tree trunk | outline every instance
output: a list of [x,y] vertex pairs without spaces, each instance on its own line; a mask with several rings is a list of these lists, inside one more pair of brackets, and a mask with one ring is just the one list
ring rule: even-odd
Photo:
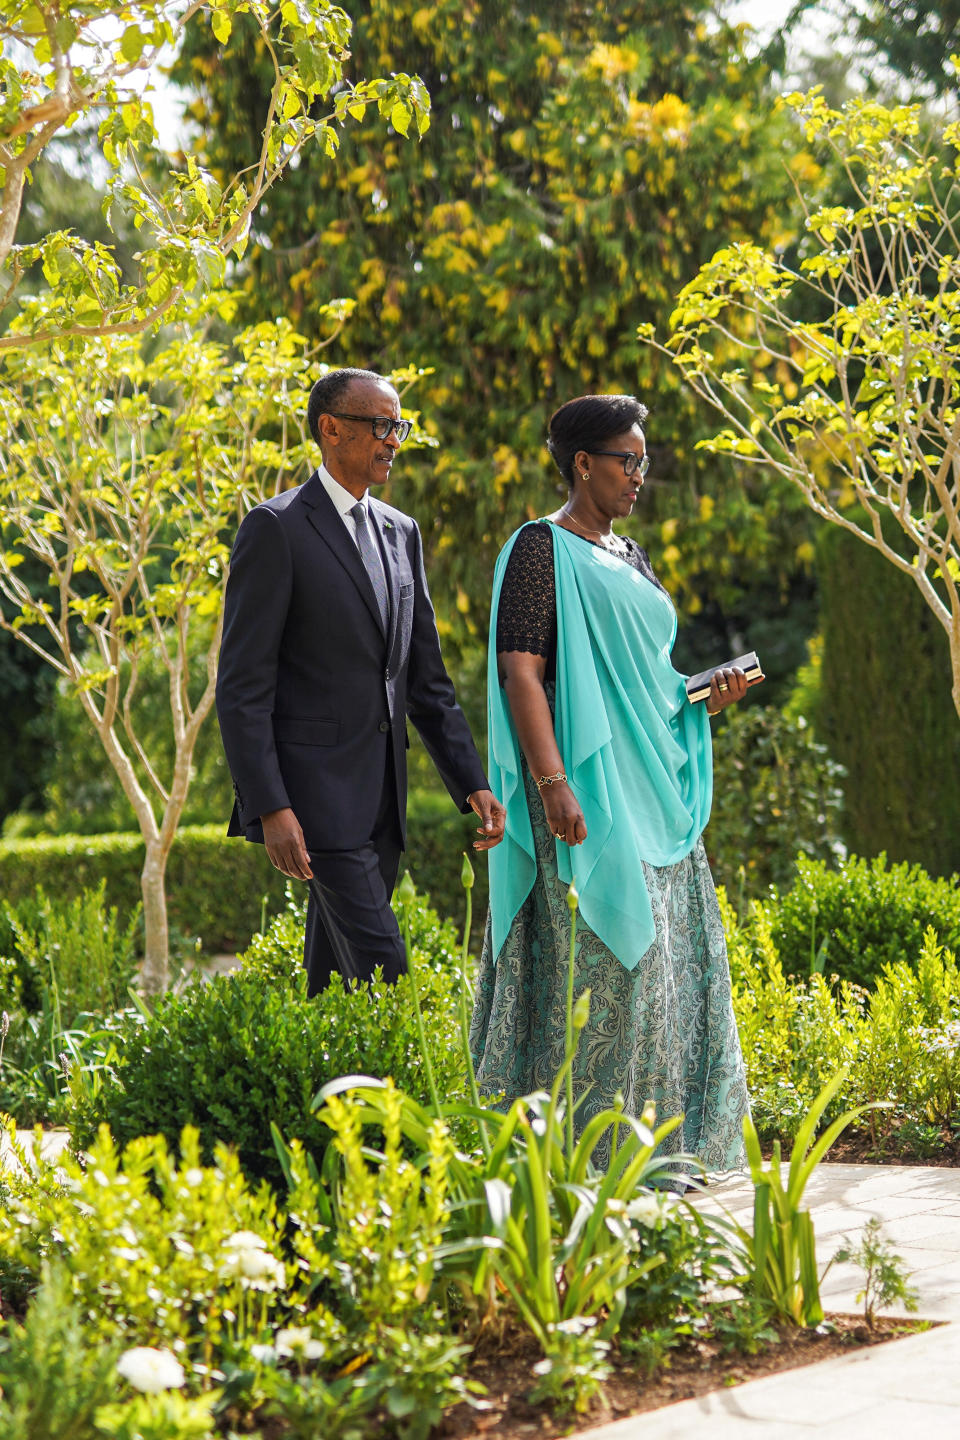
[[169,941],[165,875],[170,846],[164,847],[160,843],[148,841],[146,845],[145,861],[141,874],[141,891],[143,903],[145,938],[145,951],[141,974],[141,984],[144,992],[153,995],[160,994],[167,988],[169,977]]

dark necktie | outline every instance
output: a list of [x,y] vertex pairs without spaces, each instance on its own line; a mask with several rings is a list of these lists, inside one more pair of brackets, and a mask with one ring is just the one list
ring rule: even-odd
[[388,600],[384,572],[375,541],[370,529],[366,507],[359,501],[350,511],[355,522],[357,543],[360,554],[375,594],[385,636],[388,629]]

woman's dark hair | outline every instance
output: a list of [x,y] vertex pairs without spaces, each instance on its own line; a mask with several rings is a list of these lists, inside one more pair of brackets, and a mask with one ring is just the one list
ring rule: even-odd
[[573,462],[577,452],[603,448],[606,441],[629,430],[635,423],[643,427],[648,415],[648,409],[632,395],[585,395],[572,400],[559,407],[550,418],[547,448],[570,488],[574,485]]

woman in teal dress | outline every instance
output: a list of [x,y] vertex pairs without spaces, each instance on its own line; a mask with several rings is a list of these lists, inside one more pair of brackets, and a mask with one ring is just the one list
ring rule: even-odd
[[749,1103],[733,1014],[724,933],[701,835],[708,819],[713,788],[709,718],[747,693],[743,673],[733,668],[717,673],[706,704],[691,705],[670,656],[676,631],[676,613],[640,545],[613,533],[613,523],[630,515],[647,471],[644,406],[630,396],[583,396],[561,407],[551,418],[548,447],[570,490],[563,508],[516,531],[502,550],[495,570],[488,679],[490,781],[508,809],[504,842],[490,854],[490,904],[470,1037],[482,1091],[511,1098],[550,1087],[563,1058],[570,927],[566,891],[573,880],[580,896],[575,958],[575,994],[591,989],[590,1021],[581,1036],[574,1072],[578,1128],[622,1093],[627,1111],[638,1116],[651,1099],[661,1120],[682,1113],[685,1119],[667,1142],[716,1172],[742,1164],[742,1121]]

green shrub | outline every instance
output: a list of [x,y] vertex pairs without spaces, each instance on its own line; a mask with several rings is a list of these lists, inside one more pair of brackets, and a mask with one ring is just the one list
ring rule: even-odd
[[115,1367],[120,1345],[91,1344],[81,1308],[73,1299],[68,1275],[60,1266],[42,1266],[39,1287],[32,1300],[24,1324],[11,1323],[0,1340],[0,1433],[12,1440],[100,1440],[103,1434],[94,1421],[100,1407],[115,1396],[118,1386]]
[[139,910],[122,926],[115,908],[106,909],[102,883],[72,900],[52,899],[39,886],[33,896],[14,907],[7,901],[0,909],[4,942],[11,952],[0,961],[0,1007],[5,1013],[4,1036],[0,1044],[0,1108],[23,1126],[59,1120],[72,1082],[91,1085],[111,1055],[117,1013],[128,1001],[128,990],[136,978],[135,941]]
[[[282,905],[286,879],[268,863],[262,846],[227,839],[224,825],[182,827],[174,838],[167,869],[168,912],[172,931],[191,938],[198,936],[206,953],[236,953],[263,924],[264,913]],[[0,895],[16,907],[33,895],[37,885],[63,899],[73,899],[104,881],[106,903],[129,915],[140,902],[140,873],[143,862],[143,843],[138,835],[124,833],[95,836],[64,836],[0,842]]]
[[[921,864],[933,874],[948,875],[960,867],[960,727],[952,699],[951,668],[947,636],[912,580],[870,547],[836,526],[820,526],[815,565],[819,586],[823,642],[821,676],[815,723],[819,737],[845,767],[843,835],[851,851],[870,857],[882,851],[895,860]],[[888,542],[903,551],[903,533],[891,515],[883,526]]]
[[[225,825],[182,826],[175,837],[167,867],[167,892],[170,926],[175,935],[200,940],[204,952],[236,954],[263,928],[266,916],[282,907],[287,879],[268,862],[262,846],[227,838]],[[37,886],[65,901],[105,882],[105,902],[127,916],[139,905],[143,846],[138,834],[119,833],[95,836],[72,835],[0,841],[0,898],[19,908],[32,900]],[[476,818],[459,815],[447,796],[412,793],[408,810],[408,847],[402,867],[410,870],[419,891],[431,894],[440,911],[461,923],[464,903],[459,878],[462,853],[475,838]],[[486,907],[486,866],[473,855],[478,878],[475,894],[475,935],[481,934]],[[12,953],[9,928],[0,917],[0,956]]]
[[857,1124],[879,1147],[892,1143],[901,1130],[922,1121],[940,1126],[960,1123],[960,968],[952,951],[942,946],[931,928],[922,938],[915,952],[886,965],[871,991],[845,980],[833,986],[819,972],[798,980],[787,975],[776,946],[773,906],[754,903],[748,920],[740,927],[722,899],[730,959],[734,1007],[746,1068],[753,1118],[762,1137],[792,1140],[817,1093],[844,1066],[848,1074],[825,1117],[825,1124],[847,1107],[881,1101],[886,1108],[869,1112]]
[[804,718],[788,719],[774,707],[753,706],[730,713],[716,733],[714,747],[714,793],[711,819],[704,837],[717,883],[723,883],[732,897],[757,898],[772,884],[781,887],[792,882],[796,854],[829,862],[843,852],[839,839],[839,819],[843,796],[838,784],[843,772],[816,741]]
[[[139,1135],[161,1133],[174,1145],[185,1124],[200,1128],[206,1156],[220,1139],[237,1147],[245,1173],[282,1186],[282,1174],[269,1130],[272,1120],[286,1138],[298,1138],[315,1154],[327,1144],[328,1132],[311,1111],[311,1102],[323,1083],[345,1074],[389,1075],[405,1090],[426,1100],[426,1088],[409,981],[403,977],[396,986],[376,984],[345,991],[338,976],[321,995],[308,1000],[302,967],[303,911],[293,901],[256,940],[238,971],[161,999],[146,1026],[126,1029],[118,1041],[119,1060],[96,1096],[76,1092],[69,1121],[78,1145],[88,1144],[101,1121],[109,1124],[120,1145]],[[418,899],[412,907],[411,928],[423,1006],[438,1084],[443,1095],[454,1100],[464,1092],[464,1072],[458,1025],[456,975],[450,960],[457,941],[454,930]]]
[[472,851],[478,823],[475,815],[463,816],[457,812],[446,795],[414,790],[410,795],[408,807],[408,849],[402,858],[401,871],[409,871],[418,891],[427,894],[440,914],[450,917],[458,928],[462,928],[465,914],[465,897],[460,877],[464,851],[469,855],[475,872],[473,903],[472,944],[478,949],[482,939],[488,901],[488,879],[486,859],[482,852]]
[[75,1093],[96,1092],[116,1060],[118,1033],[143,1022],[139,1011],[132,1007],[108,1015],[80,1014],[69,1027],[64,1026],[58,1008],[47,991],[38,1010],[30,1013],[17,1009],[9,1015],[9,1031],[0,1049],[0,1113],[11,1116],[22,1129],[37,1124],[61,1124],[73,1109]]
[[928,927],[947,946],[960,950],[960,887],[955,876],[949,880],[931,877],[922,868],[901,863],[888,866],[884,854],[869,861],[851,857],[835,869],[800,855],[797,859],[797,877],[793,887],[771,907],[771,935],[786,973],[808,974],[825,940],[827,946],[820,958],[821,969],[857,984],[871,986],[885,965],[918,956]]
[[116,908],[104,904],[105,880],[73,899],[53,898],[38,886],[31,901],[16,907],[5,901],[2,912],[15,947],[21,1004],[28,1010],[37,1009],[45,991],[52,995],[64,1028],[70,1028],[81,1013],[106,1013],[120,1008],[126,1001],[128,989],[135,979],[135,932],[141,915],[138,905],[123,927]]
[[333,1315],[310,1298],[325,1270],[321,1259],[310,1268],[291,1262],[285,1244],[289,1223],[268,1188],[249,1183],[229,1146],[217,1146],[212,1166],[202,1166],[198,1134],[188,1129],[177,1139],[178,1165],[162,1137],[141,1137],[121,1151],[104,1128],[83,1159],[65,1152],[55,1161],[20,1167],[9,1181],[13,1202],[0,1209],[0,1248],[39,1280],[48,1264],[55,1264],[67,1280],[64,1288],[83,1316],[88,1344],[95,1349],[115,1344],[173,1347],[186,1368],[189,1387],[209,1385],[210,1357],[226,1368],[250,1363],[250,1348],[266,1323],[288,1324],[297,1315],[329,1337],[341,1330]]

